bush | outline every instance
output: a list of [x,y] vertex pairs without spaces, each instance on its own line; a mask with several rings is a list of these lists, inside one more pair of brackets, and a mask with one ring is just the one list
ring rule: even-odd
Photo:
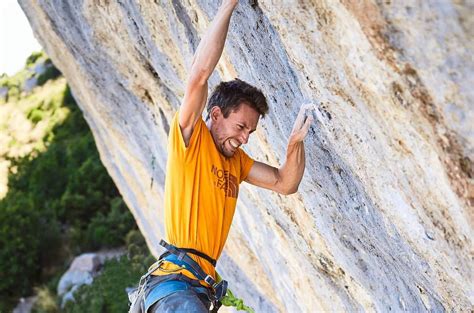
[[35,292],[37,299],[32,310],[32,313],[55,313],[60,312],[59,307],[56,296],[53,291],[48,288],[44,286],[43,287],[35,288]]
[[[134,228],[134,219],[120,196],[118,191],[101,162],[92,136],[84,119],[72,96],[68,86],[63,93],[59,93],[48,100],[32,98],[39,104],[31,106],[27,116],[34,122],[40,121],[48,113],[55,124],[43,139],[46,150],[41,153],[37,151],[24,158],[10,160],[13,168],[17,169],[16,174],[9,174],[9,192],[0,202],[0,312],[9,312],[19,297],[30,295],[34,286],[46,284],[50,289],[41,288],[37,290],[41,301],[36,308],[36,312],[56,312],[53,303],[54,290],[58,282],[60,270],[64,270],[66,262],[75,254],[101,248],[123,245],[130,230]],[[130,281],[135,282],[137,273],[141,274],[146,266],[144,262],[150,262],[154,259],[149,254],[143,240],[134,234],[134,241],[136,248],[130,260],[122,260],[120,264],[111,265],[109,271],[118,275],[121,270],[130,274]],[[28,74],[26,70],[11,78],[3,76],[0,83],[9,85],[9,96],[21,97],[19,86],[22,77]],[[87,307],[107,308],[116,309],[113,292],[104,291],[108,298],[104,300],[96,298],[87,303]],[[51,64],[50,69],[38,77],[38,81],[43,83],[61,73]],[[110,284],[121,277],[104,276],[99,282],[100,286]],[[26,61],[29,65],[38,62],[42,55],[34,54]],[[63,116],[64,110],[69,111],[67,118],[52,118],[57,114]],[[123,289],[113,289],[115,294],[124,294]],[[90,311],[84,308],[80,312]],[[124,311],[121,303],[119,307]]]
[[48,80],[54,79],[60,76],[61,72],[55,67],[49,59],[45,63],[46,69],[43,73],[37,76],[37,86],[41,86],[45,84]]
[[68,313],[91,312],[102,312],[117,313],[125,312],[128,305],[128,297],[125,291],[127,287],[132,287],[136,286],[141,276],[146,272],[148,268],[155,261],[154,257],[150,254],[143,237],[137,229],[133,229],[125,236],[129,250],[133,247],[135,251],[134,255],[123,256],[117,260],[110,260],[105,263],[102,273],[94,281],[91,285],[82,285],[74,295],[76,303],[68,302],[65,307],[64,312]]
[[36,124],[37,123],[45,118],[45,112],[39,109],[36,109],[32,110],[28,116],[27,116],[29,120]]
[[146,243],[144,238],[143,236],[138,229],[134,229],[130,231],[129,231],[126,236],[125,239],[126,245],[129,246],[132,244],[134,244],[138,246],[146,247]]
[[20,95],[21,91],[21,88],[15,85],[11,86],[10,86],[8,90],[7,97],[8,101],[11,101],[13,99],[18,99]]
[[[17,169],[17,173],[9,176],[9,193],[0,203],[0,292],[2,302],[30,294],[33,286],[52,276],[66,259],[64,245],[70,243],[69,252],[80,253],[93,249],[123,245],[127,232],[134,227],[134,220],[101,162],[92,136],[78,108],[73,101],[70,91],[66,89],[63,96],[63,106],[69,107],[71,112],[64,122],[52,129],[52,140],[47,146],[47,150],[32,159],[28,156],[22,159],[11,160]],[[36,111],[32,111],[31,119],[41,118],[36,116]]]
[[42,233],[43,229],[40,221],[40,213],[34,207],[31,198],[18,192],[10,193],[7,198],[0,202],[0,245],[2,248],[0,250],[0,302],[9,302],[14,299],[18,294],[30,294],[32,282],[39,278],[40,266],[40,259],[39,248],[41,245],[41,239],[38,235]]
[[99,213],[93,217],[91,223],[87,226],[85,238],[87,241],[85,245],[90,249],[93,250],[103,247],[112,247],[124,245],[125,241],[125,237],[129,230],[134,227],[135,223],[133,217],[125,205],[122,199],[116,196],[110,203],[111,210],[106,214]]
[[125,292],[126,288],[136,284],[142,274],[134,269],[131,261],[125,256],[118,260],[109,260],[104,266],[102,274],[95,279],[92,285],[83,285],[74,293],[75,303],[67,302],[64,309],[64,313],[80,313],[84,312],[97,313],[107,312],[112,313],[120,313],[125,312],[128,305],[128,298]]
[[38,59],[46,55],[42,52],[34,52],[27,58],[26,63],[26,67],[34,65]]

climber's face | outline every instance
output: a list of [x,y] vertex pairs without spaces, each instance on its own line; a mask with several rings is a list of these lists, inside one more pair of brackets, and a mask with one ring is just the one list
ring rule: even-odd
[[242,144],[247,144],[250,134],[254,132],[257,126],[260,116],[258,112],[250,106],[244,102],[243,102],[225,118],[220,108],[215,106],[211,109],[210,116],[211,121],[210,128],[211,133],[217,148],[225,157],[232,157],[237,150]]

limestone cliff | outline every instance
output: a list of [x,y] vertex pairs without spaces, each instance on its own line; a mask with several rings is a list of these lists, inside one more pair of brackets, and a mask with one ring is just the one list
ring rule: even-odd
[[[209,86],[238,77],[261,88],[270,102],[270,114],[261,123],[246,149],[255,159],[279,166],[284,160],[286,141],[300,105],[307,99],[319,100],[323,118],[312,126],[307,140],[307,168],[298,193],[287,197],[243,184],[231,234],[218,268],[231,283],[231,288],[259,312],[374,311],[468,311],[474,306],[473,255],[474,188],[473,184],[474,116],[473,5],[468,1],[398,1],[378,0],[302,1],[242,0],[233,16],[226,48]],[[214,15],[220,1],[194,0],[148,1],[114,0],[19,0],[39,40],[56,65],[66,76],[93,132],[103,161],[133,213],[152,250],[158,254],[157,240],[163,235],[162,211],[167,135],[170,120],[183,98],[186,75],[200,37]]]

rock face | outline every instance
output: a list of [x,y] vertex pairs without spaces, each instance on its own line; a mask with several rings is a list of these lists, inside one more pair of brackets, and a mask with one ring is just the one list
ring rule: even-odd
[[[320,102],[321,118],[311,129],[306,142],[307,168],[297,195],[283,196],[243,184],[231,233],[217,269],[230,281],[232,291],[260,312],[377,311],[469,311],[474,304],[473,273],[473,223],[474,81],[472,4],[468,1],[346,1],[242,1],[233,16],[225,52],[210,82],[211,87],[221,81],[238,77],[263,89],[271,106],[269,116],[264,119],[245,150],[256,159],[277,166],[284,161],[286,142],[300,105],[310,98]],[[37,37],[62,73],[66,76],[92,130],[103,161],[137,220],[152,250],[158,254],[157,242],[162,236],[163,190],[169,122],[183,97],[187,70],[200,37],[216,12],[219,1],[186,0],[158,1],[57,0],[19,0]]]

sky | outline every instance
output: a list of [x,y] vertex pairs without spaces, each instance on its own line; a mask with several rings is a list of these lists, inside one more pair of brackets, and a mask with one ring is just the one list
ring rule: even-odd
[[24,67],[26,59],[33,51],[40,51],[42,48],[35,38],[25,15],[16,0],[0,0],[0,75],[5,72],[9,75],[13,75]]

